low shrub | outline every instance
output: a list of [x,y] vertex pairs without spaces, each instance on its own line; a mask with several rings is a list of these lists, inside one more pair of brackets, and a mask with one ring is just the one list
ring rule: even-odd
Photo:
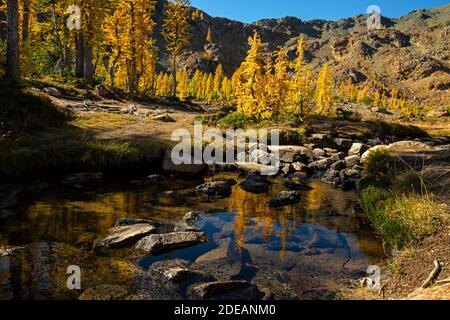
[[235,129],[244,128],[257,122],[257,119],[254,117],[246,115],[243,113],[238,112],[234,112],[229,114],[220,120],[218,123],[222,126],[226,128],[231,128]]

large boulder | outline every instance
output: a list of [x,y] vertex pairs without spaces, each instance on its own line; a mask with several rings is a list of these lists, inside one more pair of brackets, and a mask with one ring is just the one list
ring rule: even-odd
[[330,164],[330,160],[328,159],[321,159],[323,160],[318,160],[311,163],[310,163],[309,167],[314,170],[325,171],[327,170]]
[[260,164],[256,163],[248,162],[237,162],[235,164],[238,170],[239,171],[245,174],[256,175],[264,175],[269,176],[274,175],[278,173],[278,167],[274,166]]
[[318,134],[313,134],[308,138],[308,142],[312,144],[314,144],[315,147],[320,148],[334,148],[337,147],[335,143],[331,137],[325,134],[324,134],[316,133]]
[[280,161],[286,163],[301,162],[305,162],[310,156],[311,151],[307,148],[302,146],[268,146],[269,150],[273,153],[278,153],[280,158]]
[[98,242],[94,246],[94,251],[100,253],[104,249],[117,249],[129,247],[133,246],[137,242],[144,237],[156,232],[157,229],[155,225],[146,223],[142,224],[125,225],[116,227],[110,230],[110,235]]
[[196,192],[199,194],[203,195],[214,196],[227,197],[231,195],[232,191],[232,189],[229,183],[225,181],[214,181],[212,182],[208,182],[196,187]]
[[268,202],[269,207],[279,207],[292,205],[297,203],[300,201],[301,197],[300,193],[296,191],[283,191],[279,193]]
[[142,239],[135,245],[135,249],[141,250],[146,252],[152,255],[158,255],[163,253],[188,247],[197,245],[204,242],[207,242],[208,240],[206,236],[203,232],[173,232],[171,233],[150,235]]
[[353,142],[351,139],[336,138],[334,141],[336,146],[339,151],[347,153],[349,151],[353,144]]
[[367,145],[362,143],[354,143],[350,149],[348,153],[349,156],[357,156],[361,157],[364,153],[365,152],[370,149],[370,146]]

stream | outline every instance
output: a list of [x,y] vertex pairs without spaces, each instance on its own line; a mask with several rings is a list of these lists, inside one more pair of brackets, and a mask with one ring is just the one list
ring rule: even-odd
[[[346,192],[315,180],[311,181],[312,191],[302,191],[302,201],[296,205],[279,209],[267,207],[266,203],[277,192],[284,190],[282,179],[273,179],[273,186],[268,194],[256,195],[247,192],[235,185],[231,197],[220,199],[187,195],[186,191],[202,183],[204,179],[184,179],[166,177],[149,184],[132,184],[128,182],[107,181],[100,187],[93,189],[75,189],[52,182],[30,204],[20,207],[16,215],[0,222],[0,246],[24,246],[16,255],[0,258],[0,299],[77,299],[84,289],[106,284],[124,288],[129,299],[186,299],[186,289],[193,281],[177,285],[166,283],[150,272],[154,266],[170,262],[194,266],[217,279],[249,280],[267,293],[266,298],[277,299],[339,299],[341,291],[349,287],[351,281],[363,278],[369,265],[382,265],[385,255],[381,240],[374,232],[365,215],[357,210],[358,196],[355,192]],[[202,212],[196,225],[203,230],[210,240],[206,243],[157,256],[144,256],[131,249],[115,250],[110,256],[100,257],[92,253],[92,245],[96,239],[104,237],[119,218],[127,217],[148,219],[162,223],[176,224],[189,211]],[[80,265],[82,290],[69,290],[66,285],[68,265]],[[205,178],[209,180],[231,178],[241,182],[241,178],[234,174],[222,174]]]

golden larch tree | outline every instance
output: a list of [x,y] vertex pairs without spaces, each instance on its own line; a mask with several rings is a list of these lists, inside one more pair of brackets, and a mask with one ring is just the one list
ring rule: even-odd
[[176,96],[177,82],[176,74],[178,61],[183,51],[189,42],[191,37],[190,32],[190,25],[189,21],[190,15],[190,0],[169,0],[165,8],[165,16],[162,34],[166,41],[166,48],[169,53],[172,66],[173,84],[173,96]]

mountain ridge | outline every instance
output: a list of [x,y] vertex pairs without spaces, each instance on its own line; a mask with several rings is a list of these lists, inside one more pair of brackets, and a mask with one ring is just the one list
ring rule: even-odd
[[[191,71],[197,69],[207,72],[213,72],[218,64],[222,64],[227,74],[231,75],[239,66],[245,57],[248,47],[247,40],[255,31],[259,33],[265,45],[267,54],[273,53],[279,48],[285,48],[292,59],[295,55],[295,41],[302,36],[305,41],[305,55],[313,70],[317,71],[323,63],[329,63],[337,82],[345,81],[349,77],[357,84],[369,84],[376,89],[397,87],[405,95],[414,100],[432,105],[450,106],[450,56],[449,52],[450,4],[434,8],[415,10],[399,18],[382,17],[383,30],[368,30],[366,21],[368,16],[363,14],[335,21],[319,19],[304,21],[296,17],[286,17],[278,19],[261,19],[252,24],[221,17],[213,17],[202,11],[203,19],[191,21],[192,40],[182,60],[182,65]],[[209,44],[206,40],[207,29],[211,29],[213,41]],[[162,67],[168,55],[161,49]],[[164,40],[160,39],[160,47],[164,47]]]

